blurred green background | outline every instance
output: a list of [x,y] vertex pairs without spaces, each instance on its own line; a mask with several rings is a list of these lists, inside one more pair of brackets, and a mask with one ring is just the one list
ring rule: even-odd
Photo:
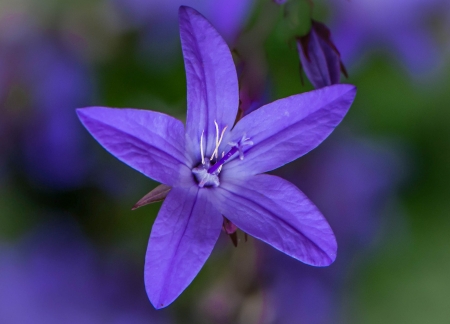
[[[267,280],[263,256],[266,250],[252,238],[245,243],[241,232],[239,246],[235,249],[224,233],[212,256],[193,283],[173,305],[157,313],[146,299],[142,273],[148,237],[161,203],[131,211],[131,206],[158,184],[119,162],[96,143],[78,123],[74,108],[86,106],[133,107],[161,111],[184,120],[186,105],[185,76],[178,36],[177,7],[183,1],[175,1],[165,8],[162,1],[115,1],[1,0],[0,5],[0,110],[0,271],[5,289],[0,287],[0,322],[5,323],[46,323],[119,323],[119,317],[126,323],[352,323],[447,323],[450,316],[450,202],[448,185],[450,181],[450,66],[449,58],[450,22],[449,7],[445,0],[429,2],[423,17],[410,12],[425,10],[413,1],[402,1],[398,8],[379,1],[380,11],[368,6],[373,15],[396,9],[395,14],[373,18],[382,22],[379,32],[392,36],[407,27],[427,34],[434,54],[426,68],[414,69],[391,45],[368,33],[363,36],[366,42],[348,58],[341,54],[350,76],[341,80],[358,86],[357,98],[345,119],[327,142],[340,144],[344,138],[373,143],[389,152],[388,166],[392,168],[383,175],[391,183],[367,213],[374,214],[373,230],[364,244],[357,245],[339,267],[340,277],[332,281],[333,296],[330,309],[317,307],[316,312],[329,312],[331,319],[280,319],[278,306],[271,298],[280,298],[272,289],[275,279]],[[238,20],[216,12],[212,1],[207,4],[201,1],[184,1],[205,15],[233,21],[233,31],[226,37],[244,81],[257,84],[255,98],[262,103],[314,89],[304,75],[302,81],[295,38],[308,32],[311,17],[328,24],[332,33],[340,28],[339,14],[343,11],[329,1],[300,1],[279,6],[269,0],[249,1],[245,8],[235,9],[240,15]],[[68,244],[74,249],[87,245],[93,256],[89,266],[59,282],[58,274],[76,268],[73,257],[60,266],[61,255],[72,255],[63,248]],[[279,171],[287,177],[297,168],[307,167],[328,150],[325,144],[321,154],[309,153],[304,161]],[[53,122],[63,128],[51,134],[61,140],[49,145],[38,139],[51,127]],[[42,260],[53,260],[42,276],[35,277],[41,263],[32,261],[39,253],[46,255]],[[51,247],[60,246],[62,252],[35,252],[36,246],[49,239]],[[82,280],[85,291],[71,280],[90,271],[97,273],[98,277]],[[116,280],[104,282],[112,269],[125,269]],[[84,294],[90,295],[98,311],[93,311],[82,302]],[[67,309],[58,304],[77,294],[79,298],[67,301]],[[375,180],[360,175],[358,181],[364,184]],[[416,24],[402,23],[408,14]],[[309,195],[308,187],[291,180]],[[101,292],[95,295],[88,290],[94,286]],[[57,181],[73,173],[74,177],[62,182]],[[135,298],[138,302],[125,306],[126,301]],[[93,314],[83,319],[72,314]],[[282,269],[276,271],[277,276],[284,276]],[[345,6],[360,2],[346,1]],[[62,165],[68,169],[55,172]],[[35,314],[29,318],[19,313]]]

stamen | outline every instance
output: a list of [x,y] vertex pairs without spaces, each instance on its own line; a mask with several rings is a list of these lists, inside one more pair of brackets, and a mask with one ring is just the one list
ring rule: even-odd
[[[215,121],[217,120],[214,120],[216,131],[216,148],[218,145],[219,131],[219,127],[217,122]],[[213,155],[214,157],[214,152]]]
[[[223,167],[223,164],[219,166],[221,167],[218,168],[218,173],[220,173]],[[222,159],[224,157],[225,153],[226,152],[222,152]]]
[[203,129],[200,141],[200,149],[201,151],[202,165],[206,164],[205,163],[204,155],[203,146],[203,139],[204,131]]
[[218,125],[216,121],[214,121],[214,122],[216,126],[216,146],[210,159],[212,161],[214,157],[217,159],[218,159],[218,150],[221,143],[223,139],[224,134],[228,126],[225,126],[221,133],[220,138],[219,137],[219,129]]
[[[225,126],[221,133],[221,134],[220,138],[218,142],[218,146],[220,145],[223,139],[224,134],[228,126]],[[217,148],[218,150],[218,147]]]
[[235,147],[237,148],[239,152],[239,156],[240,160],[243,160],[244,158],[243,150],[243,146],[253,145],[253,141],[250,140],[250,138],[246,138],[246,134],[244,132],[244,134],[239,142],[229,142],[228,144],[233,147]]
[[230,151],[226,154],[222,156],[223,157],[207,170],[208,174],[212,174],[216,172],[220,172],[221,168],[225,162],[231,158],[234,154],[238,152],[240,160],[244,160],[244,156],[243,147],[245,146],[249,146],[253,145],[253,143],[250,139],[246,137],[246,134],[244,134],[241,139],[237,143],[233,142],[228,143],[232,146],[232,147]]

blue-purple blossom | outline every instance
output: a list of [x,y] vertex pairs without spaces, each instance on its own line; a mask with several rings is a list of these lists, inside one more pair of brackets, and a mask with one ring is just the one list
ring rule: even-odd
[[315,88],[320,88],[334,84],[339,84],[341,71],[346,75],[346,72],[340,58],[340,54],[338,50],[331,39],[331,34],[327,26],[322,23],[312,20],[310,32],[304,36],[298,38],[297,45],[302,67],[308,78]]
[[[181,5],[194,6],[200,11],[207,15],[221,35],[228,41],[234,41],[243,26],[245,20],[249,14],[255,0],[166,0],[162,1],[158,0],[110,0],[118,5],[122,12],[125,12],[133,23],[145,26],[151,31],[148,36],[154,38],[151,34],[156,35],[158,38],[164,35],[169,38],[175,35],[175,31],[172,22],[176,20],[176,16],[177,8]],[[159,38],[160,42],[167,42],[167,39]]]
[[[82,236],[80,231],[69,225],[54,224],[50,226],[42,226],[15,244],[0,244],[0,323],[41,324],[56,324],[60,323],[75,324],[83,323],[90,324],[104,323],[123,324],[142,324],[146,323],[159,324],[170,323],[163,313],[158,313],[149,307],[144,292],[138,288],[138,278],[134,264],[128,260],[121,259],[116,252],[114,256],[103,251],[102,255]],[[67,215],[59,215],[68,220]]]
[[333,6],[332,15],[332,24],[333,36],[346,64],[353,63],[363,54],[370,52],[388,51],[413,73],[420,73],[427,72],[436,67],[440,61],[438,47],[428,26],[429,19],[440,10],[445,0],[398,0],[394,1],[388,0],[362,0],[356,1],[334,0],[332,1],[323,1],[328,5]]
[[85,146],[83,130],[73,113],[74,108],[85,103],[90,95],[89,84],[89,73],[83,63],[52,38],[45,36],[39,28],[30,22],[28,16],[17,15],[4,22],[4,27],[0,41],[0,98],[2,105],[0,128],[10,144],[8,155],[20,157],[19,164],[33,182],[49,187],[61,189],[68,189],[80,186],[86,179],[90,164],[84,153]]
[[156,308],[162,308],[173,302],[195,277],[209,256],[221,232],[224,216],[243,231],[269,244],[290,256],[310,265],[325,266],[333,262],[336,256],[337,244],[330,226],[315,205],[296,187],[284,179],[262,173],[275,169],[300,157],[319,145],[338,125],[348,110],[356,94],[355,86],[348,85],[336,85],[278,100],[262,107],[245,116],[234,125],[239,105],[238,80],[230,51],[224,40],[206,19],[191,7],[180,7],[179,14],[181,39],[187,78],[187,112],[186,127],[180,121],[162,113],[146,110],[93,107],[76,110],[81,122],[101,145],[120,160],[156,181],[171,187],[152,229],[145,260],[145,283],[149,299]]

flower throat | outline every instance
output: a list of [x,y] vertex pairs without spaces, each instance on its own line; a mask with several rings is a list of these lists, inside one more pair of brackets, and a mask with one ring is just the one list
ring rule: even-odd
[[[216,139],[215,148],[211,157],[205,159],[203,147],[203,142],[204,130],[202,133],[200,140],[200,148],[202,161],[198,166],[192,169],[192,172],[200,188],[207,187],[218,187],[220,184],[219,175],[225,163],[233,157],[238,152],[240,160],[244,160],[244,152],[243,150],[244,146],[251,146],[253,143],[250,138],[247,138],[245,132],[239,142],[229,142],[228,144],[232,147],[226,154],[222,151],[222,157],[218,160],[219,152],[219,147],[222,141],[227,126],[225,126],[219,136],[219,128],[217,122],[214,121],[216,128]],[[211,163],[213,159],[217,161],[213,164]]]

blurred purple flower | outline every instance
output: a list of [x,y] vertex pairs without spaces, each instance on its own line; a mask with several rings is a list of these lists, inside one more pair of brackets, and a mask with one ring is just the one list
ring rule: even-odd
[[148,37],[158,37],[162,42],[166,42],[170,39],[175,39],[177,32],[173,23],[177,18],[177,9],[182,5],[194,7],[209,19],[223,37],[229,42],[233,42],[237,36],[251,10],[254,0],[167,0],[163,1],[157,0],[111,0],[124,12],[129,15],[129,20],[138,25],[145,26],[149,29]]
[[297,46],[300,57],[302,67],[308,78],[315,88],[320,88],[334,84],[338,84],[340,81],[340,77],[341,71],[347,76],[344,66],[341,61],[339,52],[331,39],[331,34],[329,29],[322,23],[312,20],[311,28],[308,34],[297,39]]
[[369,50],[376,51],[383,49],[391,51],[397,57],[399,62],[404,64],[412,73],[419,73],[428,72],[437,66],[440,60],[436,43],[431,32],[427,28],[427,21],[433,13],[439,12],[441,5],[446,1],[438,0],[398,0],[394,1],[388,0],[362,0],[356,1],[334,0],[327,3],[334,7],[333,14],[333,36],[346,64],[353,63],[360,55]]
[[96,107],[77,110],[81,121],[88,130],[107,150],[125,163],[153,179],[171,187],[153,227],[146,256],[145,274],[146,290],[155,308],[162,308],[173,302],[195,277],[210,254],[222,228],[223,215],[239,228],[297,259],[310,265],[324,266],[334,262],[337,245],[332,230],[314,204],[297,188],[283,179],[262,173],[275,169],[307,153],[321,143],[337,126],[348,110],[356,94],[355,86],[337,85],[279,100],[258,109],[243,118],[233,127],[238,110],[239,96],[236,72],[228,46],[208,21],[191,7],[181,7],[179,11],[181,38],[187,76],[188,104],[186,132],[181,122],[169,116],[153,111]]
[[156,314],[148,305],[144,291],[136,286],[137,281],[131,263],[118,259],[117,255],[112,259],[103,253],[101,258],[91,246],[81,238],[81,233],[72,226],[57,224],[40,229],[16,246],[6,245],[0,246],[0,323],[38,324],[81,323],[113,323],[118,324],[133,323],[148,323],[157,324],[168,323],[161,313]]
[[263,247],[264,259],[262,263],[262,270],[269,284],[266,291],[275,313],[276,323],[292,324],[301,322],[310,323],[339,323],[339,311],[345,287],[346,276],[355,265],[355,257],[367,252],[368,247],[372,244],[381,224],[380,214],[400,180],[398,158],[387,148],[373,143],[347,138],[331,139],[308,156],[305,164],[300,166],[296,162],[277,171],[277,174],[288,178],[303,189],[315,202],[324,213],[333,228],[339,244],[339,257],[332,267],[313,271],[268,248]]
[[2,25],[3,34],[0,38],[0,66],[0,82],[3,86],[0,95],[2,110],[2,123],[7,129],[9,139],[19,141],[9,147],[10,154],[22,157],[20,166],[24,168],[31,179],[41,185],[63,189],[77,187],[86,179],[89,163],[84,152],[84,134],[73,112],[74,108],[83,104],[88,100],[90,91],[89,75],[85,66],[78,60],[49,37],[39,32],[39,28],[28,21],[26,16],[16,15]]

